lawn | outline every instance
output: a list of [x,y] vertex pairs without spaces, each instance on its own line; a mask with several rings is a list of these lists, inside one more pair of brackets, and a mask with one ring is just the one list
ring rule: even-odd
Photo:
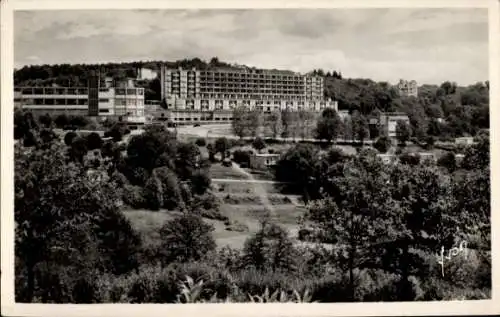
[[[250,194],[254,193],[254,186],[257,185],[249,182],[231,182],[219,181],[215,180],[217,181],[212,181],[212,185],[215,193],[220,194]],[[281,193],[279,187],[272,183],[257,183],[262,188],[269,194],[277,194]]]
[[[237,223],[247,228],[243,231],[231,231],[227,230],[227,226],[221,221],[209,219],[203,219],[214,227],[213,235],[218,247],[222,247],[228,245],[234,248],[242,248],[247,238],[260,229],[260,221],[264,219],[266,212],[263,207],[258,202],[254,204],[244,205],[234,205],[224,204],[220,206],[222,213],[228,216],[232,224]],[[168,211],[135,210],[127,209],[123,211],[125,215],[131,222],[133,227],[140,233],[145,244],[151,246],[159,245],[160,241],[159,231],[166,221],[174,218],[180,212]],[[268,219],[282,226],[288,230],[292,236],[296,236],[298,229],[298,219],[303,214],[305,209],[302,207],[297,207],[291,204],[282,204],[273,206],[273,212]]]
[[248,179],[248,177],[242,173],[231,167],[226,167],[219,163],[216,163],[211,165],[210,170],[210,176],[213,180],[213,178],[218,179],[236,179],[243,180]]

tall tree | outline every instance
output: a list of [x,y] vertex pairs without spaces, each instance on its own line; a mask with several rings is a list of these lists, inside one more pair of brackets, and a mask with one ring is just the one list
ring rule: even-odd
[[401,121],[401,120],[397,122],[396,127],[396,136],[401,145],[406,145],[406,143],[409,139],[411,134],[411,131],[409,126],[405,121]]
[[313,146],[306,144],[299,144],[288,150],[278,161],[275,168],[275,175],[277,180],[286,183],[288,188],[292,191],[302,193],[306,201],[308,201],[310,196],[310,186],[314,181],[311,176],[314,175],[315,167],[318,156],[318,150]]
[[336,111],[332,109],[326,109],[322,112],[321,116],[318,120],[316,130],[316,138],[319,139],[326,140],[329,142],[336,139],[339,135],[342,130],[342,123]]
[[282,118],[281,111],[275,111],[271,113],[271,114],[268,118],[269,125],[271,130],[273,134],[273,137],[276,138],[280,137],[284,129],[283,124]]
[[230,146],[229,141],[227,138],[224,137],[216,139],[214,147],[216,151],[217,152],[221,153],[222,160],[224,160],[225,159],[227,150],[229,150]]
[[353,140],[356,140],[363,144],[363,142],[369,135],[368,122],[365,116],[364,116],[360,113],[358,111],[354,111],[351,117],[352,130],[353,134]]
[[163,265],[173,262],[183,262],[196,261],[201,259],[207,254],[215,249],[216,245],[211,233],[214,228],[210,225],[205,223],[200,216],[190,213],[185,213],[169,221],[161,228],[160,232],[162,243],[159,252],[163,255],[162,260]]
[[247,135],[249,129],[248,112],[245,107],[239,107],[233,110],[233,119],[231,123],[233,132],[238,136],[242,138]]
[[69,163],[60,144],[54,144],[50,147],[27,152],[17,146],[15,153],[15,184],[16,260],[16,275],[25,277],[26,284],[16,288],[16,296],[19,301],[30,302],[34,300],[46,302],[57,302],[68,301],[59,293],[61,286],[54,284],[41,284],[42,280],[50,275],[62,280],[66,276],[93,276],[94,272],[108,272],[118,274],[123,274],[137,267],[137,250],[140,245],[140,239],[118,208],[119,194],[114,183],[108,180],[106,171],[100,169],[91,173],[84,172],[80,166],[73,163]]

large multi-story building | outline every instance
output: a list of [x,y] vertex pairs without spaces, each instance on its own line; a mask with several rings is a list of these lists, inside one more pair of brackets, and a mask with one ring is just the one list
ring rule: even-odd
[[64,113],[74,115],[80,115],[96,117],[109,117],[111,116],[122,117],[127,121],[133,123],[144,123],[145,119],[144,108],[144,88],[135,88],[132,80],[122,81],[113,86],[113,81],[109,78],[105,79],[103,85],[101,85],[99,78],[90,76],[88,87],[15,87],[14,96],[14,101],[15,107],[29,110],[35,113],[43,114],[47,113],[56,115]]
[[414,80],[408,81],[401,79],[397,85],[398,90],[400,95],[403,96],[412,96],[417,97],[418,95],[418,91],[417,82]]
[[324,99],[324,87],[323,78],[319,76],[304,75],[288,71],[265,70],[241,67],[242,68],[222,68],[210,70],[184,69],[169,69],[162,66],[160,74],[162,86],[161,95],[168,109],[174,111],[228,111],[241,106],[266,112],[270,112],[278,110],[303,110],[320,111],[326,108],[337,108],[337,102]]

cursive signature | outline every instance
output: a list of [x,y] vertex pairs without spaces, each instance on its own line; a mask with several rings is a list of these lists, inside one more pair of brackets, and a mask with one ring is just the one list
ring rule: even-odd
[[448,250],[448,254],[447,256],[443,255],[445,254],[445,248],[441,246],[441,252],[437,256],[438,262],[441,266],[442,275],[444,278],[444,266],[445,260],[451,260],[451,258],[457,256],[461,253],[463,253],[466,260],[467,258],[467,243],[466,241],[462,241],[457,249],[457,247],[451,248],[453,249]]

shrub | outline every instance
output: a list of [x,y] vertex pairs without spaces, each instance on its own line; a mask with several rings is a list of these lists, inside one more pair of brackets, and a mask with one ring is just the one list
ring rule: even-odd
[[227,270],[230,272],[234,272],[238,270],[242,267],[241,258],[241,253],[239,249],[234,249],[228,246],[224,246],[215,252],[209,259],[211,259],[210,263],[214,266],[218,268]]
[[198,138],[197,140],[196,138],[195,144],[200,147],[203,147],[207,145],[205,144],[207,144],[205,139],[203,138]]
[[253,148],[260,152],[260,151],[266,147],[266,144],[262,138],[258,137],[257,138],[256,137],[252,143]]
[[76,137],[72,139],[70,151],[70,157],[75,161],[79,161],[77,162],[83,163],[83,159],[85,155],[86,155],[88,151],[88,147],[86,139],[83,138],[79,136]]
[[140,273],[134,276],[131,281],[131,285],[127,295],[131,303],[143,303],[158,302],[158,281],[162,273],[162,271],[158,268],[149,268],[146,270],[141,270]]
[[45,113],[47,114],[42,115],[38,118],[40,123],[45,127],[48,128],[51,126],[53,121],[50,115],[51,114]]
[[243,167],[247,167],[250,163],[250,155],[248,152],[240,150],[237,150],[233,152],[233,161]]
[[214,209],[218,209],[220,202],[218,198],[212,193],[211,192],[207,192],[201,195],[195,195],[193,198],[192,205],[193,209],[203,209],[207,210]]
[[198,262],[188,263],[176,267],[177,275],[183,280],[189,277],[196,281],[203,281],[203,287],[199,298],[203,300],[208,300],[214,296],[221,299],[225,299],[231,296],[231,294],[233,283],[233,277],[224,269],[216,268],[207,264]]
[[227,224],[225,229],[228,231],[243,232],[247,232],[249,229],[247,225],[237,221],[234,221]]
[[290,291],[302,284],[300,278],[293,277],[280,271],[260,270],[250,267],[238,271],[233,274],[235,283],[241,292],[246,295],[245,301],[249,301],[248,294],[263,294],[267,288],[270,292],[274,292],[277,290],[281,290]]
[[110,130],[105,132],[104,136],[107,137],[112,137],[114,142],[118,142],[122,140],[123,134],[123,132],[121,128],[117,126],[115,126]]
[[54,120],[54,124],[55,122],[56,127],[61,128],[62,128],[68,125],[69,123],[69,118],[64,114],[60,114],[62,115],[58,115]]
[[129,206],[135,209],[137,209],[144,208],[147,204],[145,198],[144,189],[138,186],[128,185],[124,185],[123,190],[123,194],[122,198],[124,203]]
[[342,276],[336,275],[330,275],[321,278],[317,280],[312,281],[310,288],[312,289],[312,300],[320,302],[343,302],[350,301],[350,295],[349,284]]
[[436,139],[434,136],[430,135],[429,134],[426,138],[426,143],[425,148],[428,149],[432,149],[434,146]]
[[41,141],[45,144],[51,143],[52,141],[57,139],[57,135],[50,129],[44,129],[40,131],[40,137]]
[[457,164],[455,156],[456,155],[452,152],[447,152],[437,160],[437,164],[442,167],[446,168],[449,172],[453,172],[457,168]]
[[206,172],[202,171],[195,171],[191,177],[191,188],[194,194],[201,195],[205,193],[210,186],[211,182],[211,180],[209,176]]
[[404,153],[399,156],[399,159],[402,164],[413,165],[418,165],[420,162],[420,156],[417,154]]
[[100,149],[102,148],[103,142],[99,134],[95,132],[91,133],[87,136],[87,142],[89,150]]
[[64,141],[67,146],[69,146],[71,145],[74,138],[78,136],[77,135],[75,132],[72,131],[67,133],[66,134],[64,138]]
[[310,241],[314,240],[314,234],[312,230],[311,229],[303,228],[298,231],[298,239],[301,241]]
[[102,301],[101,294],[99,294],[99,289],[97,281],[95,277],[91,279],[85,276],[78,278],[73,286],[72,291],[72,298],[74,299],[71,301],[78,304],[83,303],[98,303]]
[[89,122],[89,121],[86,117],[82,116],[74,116],[69,118],[69,124],[73,126],[79,127],[83,127],[87,125]]
[[385,153],[390,149],[391,145],[391,140],[386,136],[382,136],[376,140],[373,145],[373,147],[382,153]]
[[196,211],[201,217],[209,219],[224,221],[227,221],[229,218],[223,214],[217,209],[198,209],[200,210],[196,210]]

